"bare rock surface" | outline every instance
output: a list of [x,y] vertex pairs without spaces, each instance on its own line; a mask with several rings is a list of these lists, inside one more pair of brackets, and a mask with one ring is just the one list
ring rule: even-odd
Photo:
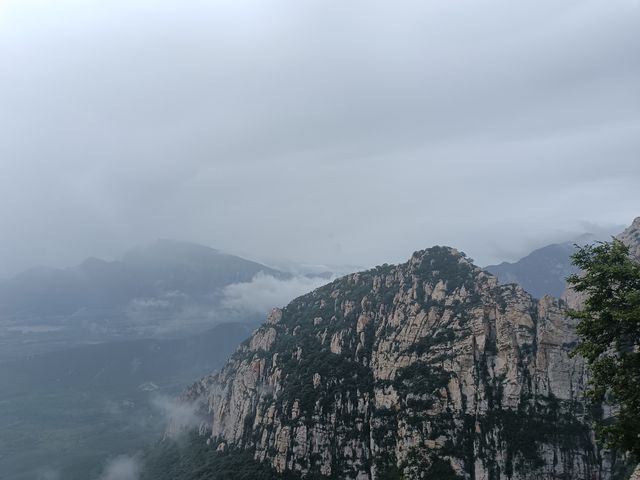
[[582,359],[568,355],[576,341],[574,322],[565,316],[566,302],[547,296],[537,301],[516,285],[499,285],[494,277],[472,264],[463,254],[449,247],[435,247],[415,253],[408,262],[395,266],[384,265],[368,271],[346,276],[299,298],[277,311],[240,347],[220,372],[204,378],[183,395],[186,401],[200,401],[213,448],[223,442],[226,448],[246,449],[281,472],[288,470],[346,479],[373,480],[395,470],[408,478],[433,478],[433,472],[445,472],[440,478],[491,479],[611,479],[609,459],[596,445],[591,427],[593,419],[583,401],[588,375]]

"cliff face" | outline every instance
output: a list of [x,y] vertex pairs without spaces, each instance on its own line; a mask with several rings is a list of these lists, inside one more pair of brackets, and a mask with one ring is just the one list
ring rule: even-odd
[[253,450],[256,459],[270,463],[279,471],[290,470],[352,479],[405,478],[543,479],[609,479],[608,463],[600,455],[589,427],[591,419],[582,402],[586,379],[584,362],[568,356],[576,340],[573,321],[564,316],[564,303],[548,296],[537,301],[516,285],[499,286],[495,278],[479,269],[457,251],[442,246],[415,253],[407,263],[349,275],[297,299],[281,310],[274,310],[263,325],[243,344],[219,373],[204,378],[183,395],[186,400],[201,401],[209,420],[208,429],[218,449],[237,448]]
[[631,255],[640,261],[640,217],[637,217],[629,227],[623,232],[616,237],[627,245],[629,249]]

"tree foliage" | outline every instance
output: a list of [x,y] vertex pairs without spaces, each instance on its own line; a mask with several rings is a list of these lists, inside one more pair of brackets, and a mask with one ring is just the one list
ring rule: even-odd
[[615,238],[612,242],[601,242],[579,248],[573,256],[573,263],[581,269],[581,273],[569,276],[567,280],[574,290],[586,295],[581,309],[571,311],[570,316],[579,320],[577,330],[581,340],[575,351],[586,359],[593,375],[590,394],[595,402],[614,405],[613,415],[605,416],[596,429],[607,446],[624,449],[640,459],[640,264],[630,256],[628,247]]
[[168,439],[159,442],[149,447],[142,455],[143,468],[139,480],[300,480],[300,476],[292,472],[278,473],[265,463],[261,463],[254,459],[251,451],[245,450],[231,450],[223,453],[216,451],[215,445],[210,445],[206,443],[207,438],[199,435],[198,432],[191,432],[176,440]]

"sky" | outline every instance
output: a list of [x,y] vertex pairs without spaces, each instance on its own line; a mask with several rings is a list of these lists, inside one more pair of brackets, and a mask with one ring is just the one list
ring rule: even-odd
[[115,258],[130,247],[163,238],[193,241],[258,260],[369,266],[406,260],[412,252],[436,244],[454,245],[482,264],[517,259],[533,248],[588,232],[614,234],[640,213],[640,0],[538,0],[534,1],[410,0],[103,0],[0,0],[0,276],[8,276],[33,265],[71,265],[89,256]]

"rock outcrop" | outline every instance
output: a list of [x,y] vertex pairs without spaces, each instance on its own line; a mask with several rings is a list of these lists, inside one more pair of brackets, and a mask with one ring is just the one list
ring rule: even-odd
[[637,217],[630,226],[621,233],[616,237],[628,246],[630,254],[637,259],[640,260],[640,217]]
[[345,479],[412,478],[463,479],[611,479],[609,460],[597,447],[590,426],[594,418],[583,402],[587,373],[582,359],[568,355],[575,344],[574,321],[565,316],[566,303],[548,296],[536,301],[517,285],[498,285],[496,278],[473,265],[464,255],[449,247],[435,247],[415,253],[408,262],[395,266],[384,265],[371,270],[346,276],[299,298],[280,310],[274,310],[261,328],[241,346],[220,372],[204,378],[184,394],[185,400],[201,400],[213,448],[246,449],[281,472],[287,470]]

